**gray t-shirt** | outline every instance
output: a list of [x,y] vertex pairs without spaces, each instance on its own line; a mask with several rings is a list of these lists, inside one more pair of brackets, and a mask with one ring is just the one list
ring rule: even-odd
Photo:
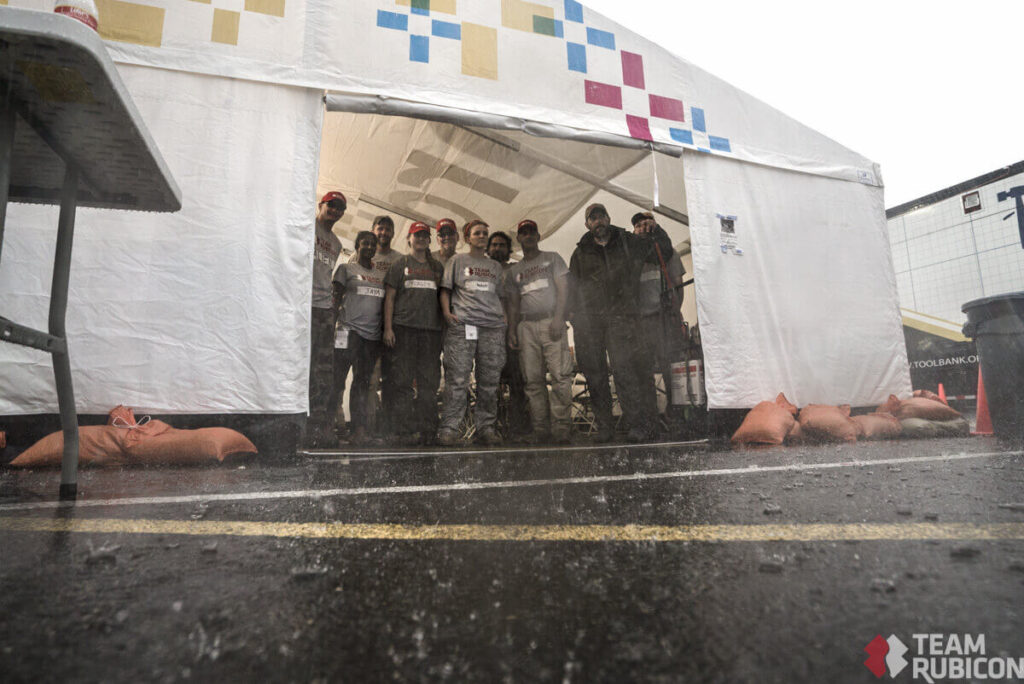
[[[383,281],[393,264],[405,255],[392,248],[387,255],[383,255],[378,251],[375,255],[372,260],[374,270]],[[358,263],[358,252],[356,252],[349,258],[349,263]]]
[[[672,287],[672,283],[662,284],[664,280],[660,263],[645,263],[641,271],[639,293],[640,297],[639,308],[641,315],[650,315],[658,312],[662,304],[661,292],[668,287]],[[670,278],[674,280],[682,277],[686,272],[677,253],[673,250],[671,254],[666,256],[665,266]]]
[[380,340],[382,335],[384,291],[383,278],[379,277],[374,269],[367,269],[357,263],[342,263],[334,274],[334,281],[342,292],[342,301],[338,324],[339,328],[353,330],[363,338],[369,340]]
[[322,229],[317,225],[315,229],[315,242],[313,274],[312,304],[313,308],[329,309],[333,307],[331,279],[341,251],[341,240],[331,231]]
[[442,330],[442,319],[438,297],[438,290],[443,274],[443,266],[433,258],[421,263],[410,255],[405,255],[393,263],[385,278],[385,285],[392,287],[396,290],[392,325],[429,330]]
[[501,300],[505,295],[501,286],[503,270],[501,264],[487,257],[474,257],[467,253],[454,255],[445,266],[441,287],[451,290],[451,305],[452,313],[457,316],[462,323],[482,327],[499,327],[504,325],[504,312]]
[[524,259],[511,266],[506,274],[506,287],[517,292],[520,298],[519,312],[525,316],[549,316],[554,313],[556,305],[556,283],[568,276],[568,269],[562,257],[556,253],[542,251],[538,256],[529,260]]

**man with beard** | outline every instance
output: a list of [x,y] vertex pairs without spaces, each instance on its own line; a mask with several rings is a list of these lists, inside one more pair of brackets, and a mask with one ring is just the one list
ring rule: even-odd
[[[525,391],[525,382],[520,365],[519,353],[511,348],[506,348],[506,363],[501,374],[501,381],[509,387],[508,428],[508,438],[514,442],[527,440],[531,434],[530,419]],[[504,232],[498,231],[488,236],[487,255],[502,265],[503,274],[507,277],[510,268],[511,238]]]
[[671,250],[671,243],[661,227],[648,226],[636,235],[612,224],[606,208],[601,204],[590,204],[585,211],[585,224],[588,231],[579,242],[570,260],[571,312],[578,366],[586,377],[598,429],[596,441],[609,442],[614,436],[614,427],[608,363],[610,359],[617,394],[630,441],[637,442],[649,440],[654,436],[657,407],[653,377],[650,372],[649,349],[641,334],[638,309],[640,277],[644,262],[657,263],[656,245],[666,254]]

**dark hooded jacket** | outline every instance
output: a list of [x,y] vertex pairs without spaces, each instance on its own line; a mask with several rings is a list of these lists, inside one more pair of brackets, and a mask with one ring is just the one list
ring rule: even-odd
[[655,245],[659,246],[663,255],[671,254],[672,246],[667,234],[658,226],[651,235],[636,235],[616,226],[611,226],[611,236],[607,245],[602,246],[597,243],[592,233],[586,233],[578,243],[570,261],[570,292],[569,305],[570,315],[637,315],[638,310],[640,275],[644,262],[658,263]]

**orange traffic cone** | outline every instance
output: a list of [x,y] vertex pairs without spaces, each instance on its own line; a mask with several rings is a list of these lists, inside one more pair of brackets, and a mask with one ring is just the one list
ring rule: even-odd
[[977,411],[975,431],[970,434],[974,436],[990,436],[994,434],[986,396],[980,366],[977,393]]
[[938,387],[938,396],[940,401],[948,406],[948,403],[946,395],[943,384],[939,382]]

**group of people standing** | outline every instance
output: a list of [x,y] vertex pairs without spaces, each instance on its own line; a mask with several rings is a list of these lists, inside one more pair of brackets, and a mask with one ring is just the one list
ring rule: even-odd
[[[644,441],[654,437],[657,411],[653,372],[662,372],[659,349],[652,349],[644,295],[656,294],[656,307],[665,307],[666,293],[676,294],[675,315],[681,301],[682,266],[666,235],[648,212],[634,216],[632,233],[612,225],[605,206],[593,203],[585,211],[587,232],[580,241],[568,266],[559,254],[540,250],[540,228],[531,218],[518,223],[515,233],[524,254],[519,262],[509,263],[513,240],[504,232],[491,233],[486,221],[470,219],[460,230],[469,251],[456,253],[459,235],[455,221],[445,217],[432,226],[415,221],[408,230],[408,253],[393,250],[394,222],[388,215],[375,217],[371,230],[357,233],[352,260],[338,264],[342,243],[331,230],[348,206],[343,193],[335,191],[323,195],[317,209],[311,345],[309,446],[326,446],[336,442],[335,417],[350,369],[354,373],[349,395],[350,443],[367,444],[379,436],[401,444],[453,446],[461,442],[460,424],[466,414],[471,389],[475,394],[474,422],[476,440],[488,446],[504,442],[497,428],[497,395],[503,374],[511,389],[509,437],[528,442],[566,444],[572,439],[571,410],[574,370],[566,323],[573,325],[577,362],[587,380],[597,427],[595,441],[610,441],[614,435],[609,359],[630,441]],[[380,369],[381,403],[376,436],[369,431],[368,398],[375,381],[375,369]],[[443,364],[444,383],[440,416],[436,406]],[[439,252],[430,252],[432,229],[437,235]]]

